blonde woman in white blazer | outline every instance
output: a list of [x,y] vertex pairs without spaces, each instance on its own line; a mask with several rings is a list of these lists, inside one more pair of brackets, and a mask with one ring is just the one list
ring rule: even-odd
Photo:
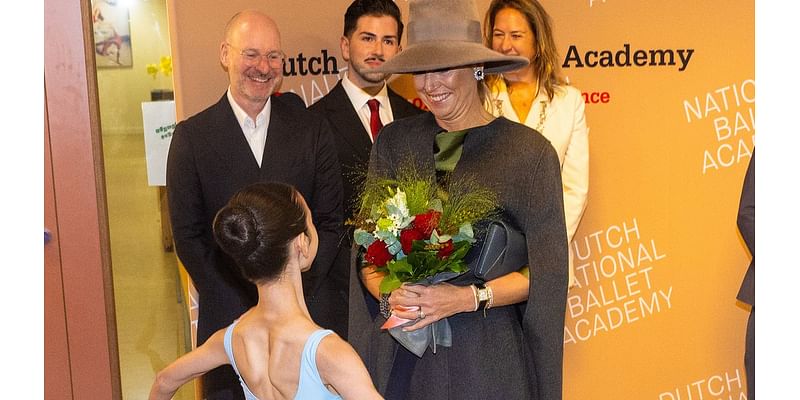
[[[565,215],[568,241],[571,242],[586,208],[589,180],[589,153],[588,132],[584,111],[584,102],[580,92],[566,83],[561,75],[549,16],[537,0],[492,0],[486,15],[484,29],[486,45],[503,54],[527,57],[531,61],[527,67],[487,78],[492,103],[486,105],[494,114],[525,125],[542,133],[552,144],[558,155],[561,166]],[[570,251],[570,286],[575,284],[574,265]]]

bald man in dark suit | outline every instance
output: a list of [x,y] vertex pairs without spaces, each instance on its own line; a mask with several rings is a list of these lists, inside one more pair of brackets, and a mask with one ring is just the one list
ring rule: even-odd
[[[276,181],[292,185],[303,195],[310,209],[319,237],[319,250],[310,270],[302,275],[305,298],[313,297],[326,276],[338,251],[337,244],[342,234],[342,188],[339,164],[332,135],[327,121],[305,109],[300,98],[291,93],[275,95],[281,83],[284,58],[277,26],[271,18],[259,11],[243,11],[232,18],[226,27],[225,37],[220,46],[220,62],[228,72],[230,87],[217,103],[177,125],[170,146],[167,165],[167,188],[170,213],[177,253],[198,291],[199,305],[197,344],[202,344],[216,331],[227,326],[256,303],[258,298],[256,287],[244,279],[232,259],[221,250],[213,238],[212,223],[217,211],[225,205],[234,193],[252,183]],[[228,364],[206,374],[202,379],[203,399],[245,399],[237,376]]]

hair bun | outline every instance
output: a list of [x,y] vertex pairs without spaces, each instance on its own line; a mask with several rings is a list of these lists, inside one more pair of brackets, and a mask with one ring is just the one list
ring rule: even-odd
[[236,264],[227,263],[230,268],[236,268],[242,277],[255,284],[278,279],[284,271],[289,259],[291,241],[307,229],[305,212],[300,195],[292,186],[276,182],[264,182],[249,185],[235,193],[224,207],[218,211],[212,225],[215,239],[220,247]]
[[214,222],[214,229],[216,240],[222,249],[236,260],[247,257],[251,254],[259,247],[257,222],[253,213],[248,208],[237,206],[228,206],[220,210],[217,215]]

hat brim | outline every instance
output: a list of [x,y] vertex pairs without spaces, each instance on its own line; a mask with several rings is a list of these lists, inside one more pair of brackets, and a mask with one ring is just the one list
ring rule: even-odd
[[479,64],[484,65],[484,73],[500,73],[515,70],[526,66],[530,63],[526,58],[518,56],[507,56],[486,47],[478,43],[459,41],[426,41],[413,44],[382,65],[371,70],[371,72],[388,73],[409,73],[431,71],[456,68]]

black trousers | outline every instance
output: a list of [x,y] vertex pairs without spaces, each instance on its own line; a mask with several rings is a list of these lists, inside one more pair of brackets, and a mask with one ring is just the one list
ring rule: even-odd
[[202,377],[202,386],[203,398],[206,400],[244,400],[245,398],[241,385],[232,367],[228,365],[225,365],[210,371]]

